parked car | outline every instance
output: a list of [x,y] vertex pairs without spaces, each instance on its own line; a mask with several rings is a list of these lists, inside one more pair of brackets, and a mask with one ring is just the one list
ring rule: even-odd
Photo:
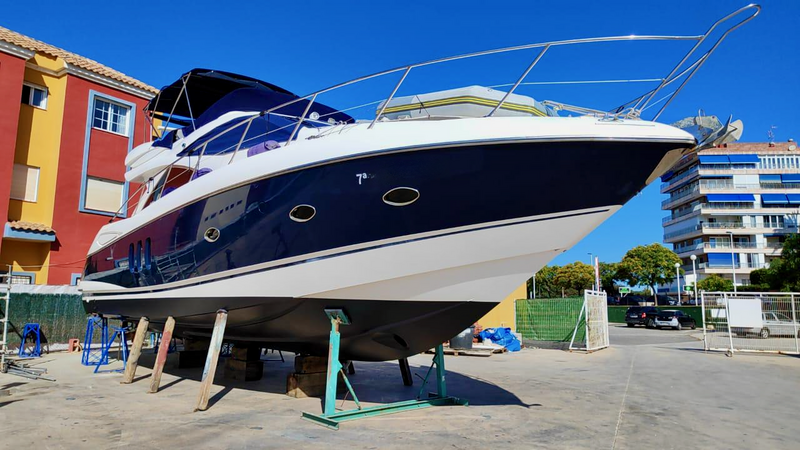
[[619,305],[620,303],[620,301],[618,297],[611,296],[607,296],[607,304],[610,305]]
[[[795,332],[795,324],[792,319],[782,313],[774,312],[762,312],[762,326],[759,328],[753,328],[731,327],[731,330],[738,336],[742,336],[750,334],[755,334],[764,339],[774,336],[789,336],[793,337]],[[800,328],[800,323],[797,327]]]
[[664,310],[657,314],[655,318],[654,324],[656,328],[669,327],[680,331],[683,327],[688,327],[695,330],[696,324],[695,319],[681,311],[677,310]]
[[644,325],[648,327],[654,326],[654,320],[658,313],[660,312],[658,308],[647,306],[642,307],[640,306],[636,306],[628,309],[625,315],[625,320],[628,327],[633,327],[636,325]]
[[644,302],[644,298],[638,295],[627,295],[619,299],[619,305],[635,306],[639,306],[640,302]]
[[663,294],[658,294],[657,296],[658,304],[661,305],[667,305],[674,306],[678,305],[678,302],[675,297]]

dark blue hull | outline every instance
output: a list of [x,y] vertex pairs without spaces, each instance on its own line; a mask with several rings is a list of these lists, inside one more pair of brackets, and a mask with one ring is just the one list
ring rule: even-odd
[[[88,258],[84,280],[107,282],[127,288],[145,288],[154,291],[170,290],[173,282],[191,283],[196,277],[212,275],[227,276],[224,272],[272,262],[280,269],[282,260],[306,256],[349,246],[366,247],[380,240],[514,219],[622,205],[644,187],[646,181],[668,152],[685,146],[673,143],[655,143],[595,141],[581,142],[487,144],[383,154],[331,163],[261,180],[191,204],[146,225]],[[87,311],[130,317],[148,316],[154,324],[162,323],[169,314],[176,318],[179,334],[209,336],[215,310],[223,308],[230,310],[228,339],[263,342],[269,347],[324,355],[329,328],[323,309],[343,307],[354,318],[354,325],[343,327],[342,351],[346,358],[364,360],[396,359],[423,351],[457,334],[485,314],[495,303],[359,300],[294,299],[273,297],[268,286],[246,298],[164,298],[149,300],[118,300],[112,295],[95,295],[96,301],[87,302]],[[400,186],[415,188],[421,196],[409,206],[391,206],[382,201],[385,192]],[[317,215],[301,224],[289,218],[289,211],[301,204],[314,206]],[[220,231],[218,240],[210,243],[202,237],[212,222]],[[139,243],[150,248],[150,260],[139,248]],[[128,255],[132,248],[133,260],[130,268]]]
[[[157,289],[162,284],[337,248],[402,236],[510,219],[623,204],[645,186],[645,181],[667,152],[675,148],[676,143],[566,142],[483,145],[397,153],[343,161],[261,180],[211,198],[200,200],[150,223],[88,258],[83,279],[111,283],[125,288],[150,287]],[[407,207],[389,206],[381,200],[385,192],[400,186],[411,187],[420,191],[420,199]],[[317,212],[312,220],[302,224],[291,220],[289,213],[296,205],[313,205]],[[212,243],[203,239],[204,232],[213,223],[220,231],[219,239]],[[140,249],[147,246],[151,248],[149,261]],[[136,258],[128,259],[131,248]],[[210,209],[210,201],[220,205]]]

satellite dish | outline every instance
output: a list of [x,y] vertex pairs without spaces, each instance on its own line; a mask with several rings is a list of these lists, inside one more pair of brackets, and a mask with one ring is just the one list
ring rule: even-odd
[[727,142],[733,142],[738,141],[741,137],[743,133],[743,123],[740,119],[730,123],[729,128],[731,130],[729,135],[728,135],[731,140]]

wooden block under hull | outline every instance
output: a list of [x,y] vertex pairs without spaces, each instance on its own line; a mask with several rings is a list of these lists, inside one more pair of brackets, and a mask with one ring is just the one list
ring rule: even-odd
[[255,381],[260,380],[263,376],[264,363],[261,361],[243,361],[232,358],[227,358],[225,362],[223,374],[224,374],[224,378],[237,381]]
[[[287,395],[295,398],[316,397],[320,397],[325,394],[326,384],[326,371],[319,373],[292,373],[287,376]],[[337,383],[337,393],[342,393],[347,390],[341,375]]]
[[301,374],[324,373],[327,371],[327,364],[328,360],[327,357],[311,356],[296,356],[294,359],[294,367],[295,373]]

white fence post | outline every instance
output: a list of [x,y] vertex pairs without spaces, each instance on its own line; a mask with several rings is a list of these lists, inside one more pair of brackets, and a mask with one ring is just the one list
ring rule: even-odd
[[701,309],[702,319],[703,335],[704,351],[708,351],[707,330],[706,318],[705,301],[705,291],[701,291],[700,293]]
[[733,333],[731,325],[731,320],[729,304],[729,299],[727,293],[724,293],[726,316],[727,325],[730,343],[730,351],[732,356],[734,352],[734,346],[732,337]]
[[791,300],[792,318],[794,329],[795,349],[798,354],[800,354],[800,340],[798,340],[798,327],[796,311],[795,296],[794,294],[791,294]]

